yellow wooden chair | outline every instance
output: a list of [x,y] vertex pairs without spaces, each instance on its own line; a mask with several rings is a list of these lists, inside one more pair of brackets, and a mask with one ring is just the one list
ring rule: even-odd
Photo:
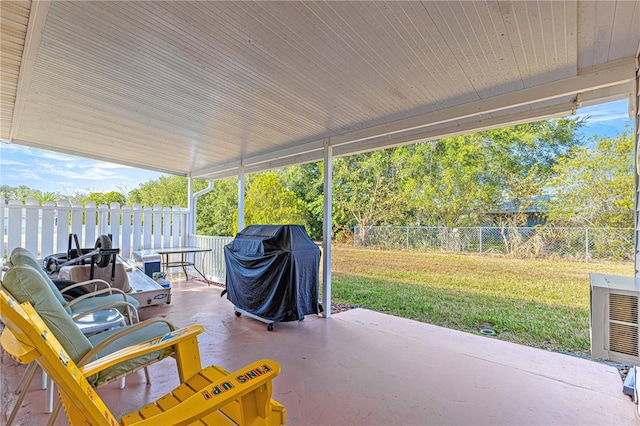
[[[159,337],[119,350],[79,368],[28,301],[20,305],[6,291],[0,290],[0,315],[5,328],[0,337],[0,343],[9,356],[19,362],[25,364],[36,361],[56,382],[70,424],[113,425],[169,425],[206,424],[277,425],[284,424],[286,419],[284,407],[272,399],[272,379],[280,373],[280,365],[272,360],[260,360],[232,373],[216,366],[201,368],[197,336],[204,331],[200,324],[178,329]],[[87,379],[112,366],[169,347],[174,347],[178,371],[182,384],[153,403],[122,417],[119,422],[105,405]]]
[[[62,344],[70,353],[76,362],[90,349],[98,347],[104,356],[110,345],[113,351],[125,346],[147,340],[172,330],[171,324],[149,324],[139,329],[128,327],[122,329],[128,319],[129,325],[139,322],[137,309],[128,303],[124,295],[114,294],[115,298],[105,297],[94,297],[100,300],[94,303],[89,300],[82,309],[75,310],[67,308],[71,301],[65,305],[65,300],[55,285],[47,276],[30,252],[21,248],[12,250],[10,266],[3,275],[3,287],[13,297],[20,302],[29,301],[36,310],[41,313],[44,320],[62,340]],[[126,364],[126,368],[113,369],[99,377],[92,385],[98,387],[116,379],[116,375],[120,377],[122,389],[124,385],[124,376],[142,367],[149,384],[148,365],[170,355],[169,351],[155,358],[151,357]],[[11,425],[20,408],[35,375],[37,364],[33,362],[27,369],[15,392],[19,397],[7,420],[7,425]],[[54,423],[60,404],[54,410],[54,384],[47,378],[46,371],[43,375],[43,389],[47,389],[46,412],[53,412],[50,423]],[[101,344],[99,343],[115,334],[114,328],[118,328],[118,339],[124,339],[116,344]],[[79,332],[85,336],[92,336],[82,342],[72,337]],[[104,330],[111,330],[109,334],[93,335]],[[73,320],[73,324],[69,322],[67,316]],[[111,373],[116,370],[116,374]]]

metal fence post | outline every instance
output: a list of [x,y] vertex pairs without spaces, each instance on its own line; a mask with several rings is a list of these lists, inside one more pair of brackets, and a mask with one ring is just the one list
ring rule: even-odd
[[589,229],[587,228],[585,228],[585,261],[588,262],[589,260]]
[[482,254],[482,227],[479,227],[479,253]]
[[353,241],[354,247],[355,248],[357,247],[357,243],[356,236],[358,231],[358,227],[356,225],[354,228],[354,237]]
[[409,250],[409,228],[407,225],[406,230],[406,250]]

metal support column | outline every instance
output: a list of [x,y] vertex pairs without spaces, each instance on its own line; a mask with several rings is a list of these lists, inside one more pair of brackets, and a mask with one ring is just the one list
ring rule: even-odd
[[244,229],[245,225],[244,223],[245,205],[245,192],[244,188],[245,180],[245,170],[243,165],[241,165],[238,170],[238,217],[237,222],[238,228],[238,232]]
[[634,124],[634,160],[635,164],[634,183],[634,225],[635,231],[634,236],[635,254],[634,252],[635,270],[635,277],[640,276],[640,186],[640,148],[639,144],[640,138],[640,45],[636,59],[636,77],[634,83],[633,99],[630,100],[629,110],[633,116]]
[[322,305],[324,309],[324,317],[328,319],[331,315],[331,250],[332,228],[332,169],[333,153],[329,138],[324,141],[324,179],[323,222],[322,262],[323,268],[322,277],[323,281],[322,294]]
[[[631,99],[629,107],[634,123],[634,160],[635,164],[634,183],[634,225],[635,231],[634,235],[635,239],[634,243],[635,245],[634,261],[635,265],[635,277],[640,277],[640,44],[636,56],[636,74],[634,82],[633,99]],[[640,367],[636,366],[631,370],[635,375],[634,400],[637,404],[639,395],[638,385],[640,382]],[[640,404],[637,408],[638,415],[640,413]]]
[[186,232],[186,236],[182,236],[182,245],[191,245],[192,239],[192,235],[195,234],[196,213],[194,207],[194,201],[193,197],[194,191],[194,179],[190,176],[188,176],[188,185],[187,208],[187,217]]

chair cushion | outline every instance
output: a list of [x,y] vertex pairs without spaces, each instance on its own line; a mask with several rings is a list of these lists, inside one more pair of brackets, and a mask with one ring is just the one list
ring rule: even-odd
[[74,362],[78,362],[84,355],[92,349],[92,345],[79,329],[56,298],[52,290],[44,278],[37,269],[25,264],[15,265],[4,275],[2,286],[20,303],[29,302],[35,309]]
[[[16,247],[12,252],[10,256],[10,263],[15,266],[22,265],[29,265],[39,272],[47,283],[51,288],[54,296],[63,306],[67,303],[53,282],[48,276],[34,256],[30,251],[24,248]],[[71,309],[66,309],[68,314],[72,313]]]
[[[98,387],[105,383],[112,381],[125,374],[143,367],[148,364],[162,359],[172,354],[173,348],[167,348],[162,350],[143,355],[121,363],[112,366],[98,373],[98,374],[88,378],[89,382],[92,386]],[[103,357],[119,350],[148,340],[165,334],[170,332],[169,326],[163,322],[153,323],[146,327],[135,331],[118,339],[99,352],[97,358]],[[94,347],[110,336],[130,327],[130,326],[114,329],[99,333],[88,338]]]

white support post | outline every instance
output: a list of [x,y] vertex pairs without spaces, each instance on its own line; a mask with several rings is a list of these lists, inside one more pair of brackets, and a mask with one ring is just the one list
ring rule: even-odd
[[244,223],[245,199],[244,193],[245,173],[245,169],[243,165],[241,165],[238,170],[238,218],[237,222],[238,228],[238,232],[244,229],[245,225]]
[[194,197],[194,179],[189,175],[188,180],[187,212],[186,223],[186,235],[184,235],[182,239],[183,243],[182,245],[191,246],[192,239],[191,235],[195,236],[196,220],[195,216],[196,212],[194,206],[195,202]]
[[[632,112],[634,124],[634,160],[635,164],[634,177],[634,227],[635,247],[634,251],[635,277],[640,277],[640,43],[636,55],[636,73],[634,83],[633,98],[630,102],[630,111]],[[637,365],[633,370],[635,377],[634,400],[637,404],[639,395],[638,386],[640,375],[640,369]],[[638,415],[640,413],[640,404],[637,408]]]
[[[640,47],[639,45],[636,61],[636,77],[634,83],[633,99],[630,100],[630,110],[633,116],[634,124],[634,136],[635,140],[634,159],[635,164],[634,183],[634,223],[635,231],[634,235],[635,239],[634,246],[635,276],[640,277]],[[640,413],[640,405],[638,409]]]
[[332,170],[333,150],[329,139],[324,140],[324,190],[323,213],[323,231],[322,254],[322,262],[323,268],[322,277],[323,281],[322,294],[322,303],[324,310],[324,317],[328,319],[331,315],[331,250],[332,228]]

